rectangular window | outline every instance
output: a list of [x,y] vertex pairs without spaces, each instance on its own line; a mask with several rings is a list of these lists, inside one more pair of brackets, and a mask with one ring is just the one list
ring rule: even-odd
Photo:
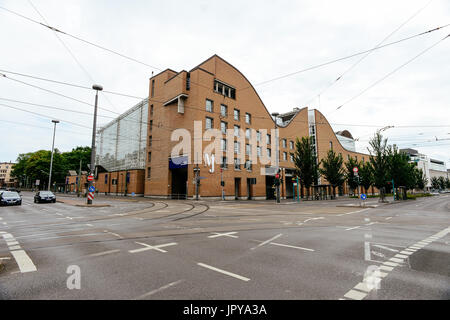
[[108,174],[105,174],[105,184],[109,183],[108,182]]
[[155,80],[153,78],[151,88],[151,97],[154,97],[155,84]]
[[271,149],[267,148],[266,151],[267,149],[267,155],[270,159],[271,155]]
[[150,132],[152,132],[153,122],[153,120],[150,120],[149,125],[150,123],[150,130],[149,128]]
[[257,156],[260,157],[261,157],[261,147],[259,146],[257,146]]
[[226,141],[227,143],[226,139],[221,139],[221,151],[226,151],[227,147]]
[[188,72],[186,76],[186,90],[190,90],[190,73]]
[[240,152],[240,142],[236,141],[234,143],[234,152],[237,154],[241,153]]
[[294,162],[294,156],[291,152],[290,157],[290,161],[293,162]]
[[208,99],[206,99],[206,110],[207,112],[211,112],[212,114],[213,110],[213,101]]
[[364,157],[362,157],[362,161],[364,164],[365,160]]
[[282,147],[285,148],[287,147],[287,140],[286,139],[282,139]]
[[148,152],[148,162],[151,162],[151,152]]
[[246,155],[251,155],[251,145],[250,144],[246,144]]
[[246,138],[250,140],[251,138],[251,132],[250,128],[246,128]]
[[150,114],[152,117],[153,113],[154,108],[152,104],[150,107]]
[[257,133],[257,142],[261,142],[261,132],[259,131],[257,131],[256,135]]
[[240,160],[239,158],[235,158],[234,161],[234,169],[236,170],[240,170]]
[[331,141],[330,140],[329,145],[330,149],[333,150],[333,142]]
[[151,148],[152,144],[152,136],[149,136],[149,145]]
[[247,113],[245,115],[245,121],[247,124],[251,124],[251,114]]
[[347,158],[349,161],[350,159],[350,155],[348,153]]
[[287,159],[287,153],[285,152],[283,152],[283,160],[286,161]]
[[270,134],[267,134],[266,137],[266,144],[270,145],[271,143],[271,138]]
[[238,109],[234,109],[234,120],[239,121],[240,119],[240,111]]
[[147,172],[147,179],[150,179],[151,177],[151,167],[148,167]]
[[212,129],[213,127],[213,119],[208,117],[206,117],[205,122],[205,129]]
[[223,117],[227,117],[227,106],[223,104],[221,104],[221,116]]
[[227,97],[234,99],[236,98],[236,89],[222,83],[216,80],[215,79],[214,86],[214,91]]
[[247,160],[245,163],[245,169],[249,171],[252,171],[252,165],[251,160]]
[[235,137],[239,137],[239,135],[240,127],[236,125],[234,125],[234,135]]
[[292,141],[290,141],[290,149],[294,149],[294,142]]
[[222,156],[222,162],[220,166],[222,168],[227,168],[227,158],[226,156]]
[[355,161],[358,162],[358,158],[359,157],[355,156]]
[[227,123],[222,121],[221,122],[221,132],[224,134],[226,134],[227,127]]

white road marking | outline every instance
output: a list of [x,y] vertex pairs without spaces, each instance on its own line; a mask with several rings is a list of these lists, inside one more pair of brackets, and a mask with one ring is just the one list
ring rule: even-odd
[[91,224],[86,224],[86,226],[93,227],[93,225]]
[[385,265],[394,267],[398,266],[398,263],[396,263],[387,261],[383,263]]
[[346,231],[352,230],[355,229],[359,228],[362,226],[357,226],[355,227],[347,228]]
[[11,234],[7,233],[8,234],[4,234],[3,237],[5,240],[8,239],[14,239],[14,238]]
[[9,260],[12,258],[8,257],[0,257],[0,260]]
[[56,215],[62,216],[64,215],[60,213],[56,213]]
[[149,250],[156,250],[165,253],[167,253],[167,251],[159,248],[176,245],[178,244],[174,242],[175,243],[160,244],[162,245],[152,246],[144,243],[138,242],[134,242],[136,243],[146,247],[144,248],[130,250],[127,252],[134,253],[141,252]]
[[393,270],[393,267],[392,267],[381,265],[379,268],[380,270],[391,271]]
[[315,250],[313,249],[301,247],[289,245],[283,244],[278,243],[270,242],[271,245],[274,245],[279,246],[292,248],[301,250],[310,251],[314,252]]
[[305,223],[311,220],[317,220],[324,219],[324,217],[317,217],[315,218],[311,218],[307,219],[302,223]]
[[366,261],[371,259],[371,253],[370,246],[370,242],[364,242],[364,247],[365,259]]
[[271,242],[281,236],[283,234],[279,234],[273,237],[268,240],[265,241],[261,243],[255,247],[251,248],[251,250],[253,250],[266,244]]
[[391,217],[386,217],[385,220],[389,220],[393,218]]
[[24,250],[18,250],[14,251],[11,251],[11,253],[15,259],[19,267],[21,273],[22,272],[23,273],[37,271],[37,268],[29,257]]
[[371,291],[367,286],[367,284],[363,282],[361,282],[359,283],[353,288],[364,292],[368,292],[367,293]]
[[9,250],[17,250],[21,249],[21,246],[20,245],[14,245],[16,246],[11,246],[10,245]]
[[65,217],[68,219],[73,220],[73,218],[71,217]]
[[233,232],[221,233],[213,232],[213,235],[207,237],[210,238],[215,238],[225,236],[227,237],[238,238],[238,236],[233,235],[237,233],[238,232]]
[[394,252],[399,252],[399,250],[393,249],[385,246],[379,245],[373,245],[373,246],[383,249],[388,250]]
[[17,245],[20,244],[16,241],[6,241],[7,245],[10,246]]
[[136,300],[144,299],[145,298],[154,294],[162,291],[178,284],[184,281],[185,280],[179,280],[174,282],[173,282],[159,288],[151,291],[136,298]]
[[359,211],[354,211],[350,212],[337,215],[338,216],[348,215],[351,214],[365,211],[371,209],[369,208],[365,208],[367,209],[357,210]]
[[249,281],[250,279],[246,277],[241,276],[227,271],[215,267],[202,263],[197,263],[197,265],[201,266],[220,273],[245,281]]
[[414,253],[415,252],[405,251],[401,251],[400,253],[404,255],[410,255]]
[[344,297],[355,300],[360,300],[364,299],[367,295],[368,294],[359,291],[353,290],[349,290],[344,296]]
[[403,258],[404,259],[409,257],[407,255],[397,254],[393,257],[399,258]]
[[388,260],[398,263],[403,263],[404,261],[404,259],[395,258],[391,258]]
[[92,254],[90,254],[83,257],[94,257],[101,256],[114,253],[119,252],[120,252],[120,249],[114,249],[116,250],[111,250],[98,253]]

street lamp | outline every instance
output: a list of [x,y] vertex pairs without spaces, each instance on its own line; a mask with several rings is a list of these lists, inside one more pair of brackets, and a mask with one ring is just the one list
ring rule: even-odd
[[[275,126],[275,139],[276,145],[275,143],[276,161],[276,171],[275,176],[279,175],[279,144],[277,132],[277,118],[279,115],[278,111],[271,114],[274,118]],[[278,182],[276,185],[276,203],[280,203],[280,187]]]
[[[101,85],[93,84],[92,89],[96,90],[95,101],[94,115],[93,124],[92,138],[91,149],[90,173],[90,175],[94,175],[95,165],[95,147],[96,129],[97,113],[98,95],[98,91],[102,91],[103,87]],[[88,199],[90,198],[88,196],[87,203],[88,204],[92,204],[92,200]],[[89,187],[93,186],[93,181],[89,181]]]
[[54,149],[55,134],[56,130],[56,124],[60,122],[57,120],[52,120],[52,121],[54,124],[54,130],[52,146],[51,159],[50,165],[49,178],[48,187],[48,191],[50,191],[51,184],[52,172],[53,157]]

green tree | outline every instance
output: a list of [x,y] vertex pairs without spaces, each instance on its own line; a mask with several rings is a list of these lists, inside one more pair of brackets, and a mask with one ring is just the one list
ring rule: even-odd
[[447,177],[445,180],[445,182],[446,188],[450,188],[450,179]]
[[417,169],[416,172],[416,185],[418,189],[424,190],[426,185],[428,181],[428,180],[425,174],[422,169]]
[[353,170],[354,167],[357,167],[359,171],[359,164],[354,158],[350,157],[350,159],[346,162],[345,163],[346,172],[345,173],[345,177],[349,187],[352,191],[352,192],[357,188],[359,184],[357,179],[358,179],[359,174],[357,177],[355,174]]
[[321,160],[322,168],[319,168],[319,171],[332,186],[333,192],[333,198],[335,198],[335,188],[343,184],[345,180],[345,171],[342,166],[343,162],[343,159],[341,155],[337,155],[334,151],[330,149],[327,153],[327,156]]
[[441,176],[438,178],[439,188],[439,189],[444,190],[446,188],[445,179],[443,176]]
[[389,181],[394,180],[395,187],[404,187],[403,199],[406,199],[406,191],[414,188],[417,184],[416,163],[410,163],[410,159],[408,155],[404,152],[400,152],[396,146],[390,146],[386,149],[388,150],[387,154],[388,172],[387,177]]
[[369,188],[373,185],[374,181],[373,176],[373,170],[370,162],[360,162],[359,167],[359,171],[360,183],[364,188],[366,195],[368,192]]
[[431,184],[433,189],[439,189],[440,185],[439,183],[439,179],[436,177],[432,177],[431,180]]
[[82,171],[88,171],[88,164],[90,164],[91,151],[91,147],[84,147],[78,146],[71,151],[62,153],[62,156],[64,160],[65,169],[66,171],[71,170],[79,171],[79,169],[80,159],[82,162]]
[[318,176],[318,167],[314,147],[309,137],[302,137],[300,141],[297,137],[296,140],[296,149],[294,157],[294,163],[296,167],[296,173],[299,177],[302,185],[306,187],[307,193],[307,198],[309,198],[309,189],[311,185],[317,182]]
[[370,161],[372,169],[374,180],[374,184],[380,191],[380,201],[384,201],[385,197],[385,189],[386,183],[388,176],[388,158],[387,139],[383,139],[382,135],[378,131],[368,144],[371,146],[371,149],[367,148],[370,154]]

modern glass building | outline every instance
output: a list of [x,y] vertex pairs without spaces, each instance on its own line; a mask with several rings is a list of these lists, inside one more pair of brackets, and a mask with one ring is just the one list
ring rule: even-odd
[[144,99],[132,108],[104,126],[97,132],[97,140],[96,165],[101,166],[109,172],[138,169],[144,169],[146,161],[146,151],[148,112],[148,99]]

